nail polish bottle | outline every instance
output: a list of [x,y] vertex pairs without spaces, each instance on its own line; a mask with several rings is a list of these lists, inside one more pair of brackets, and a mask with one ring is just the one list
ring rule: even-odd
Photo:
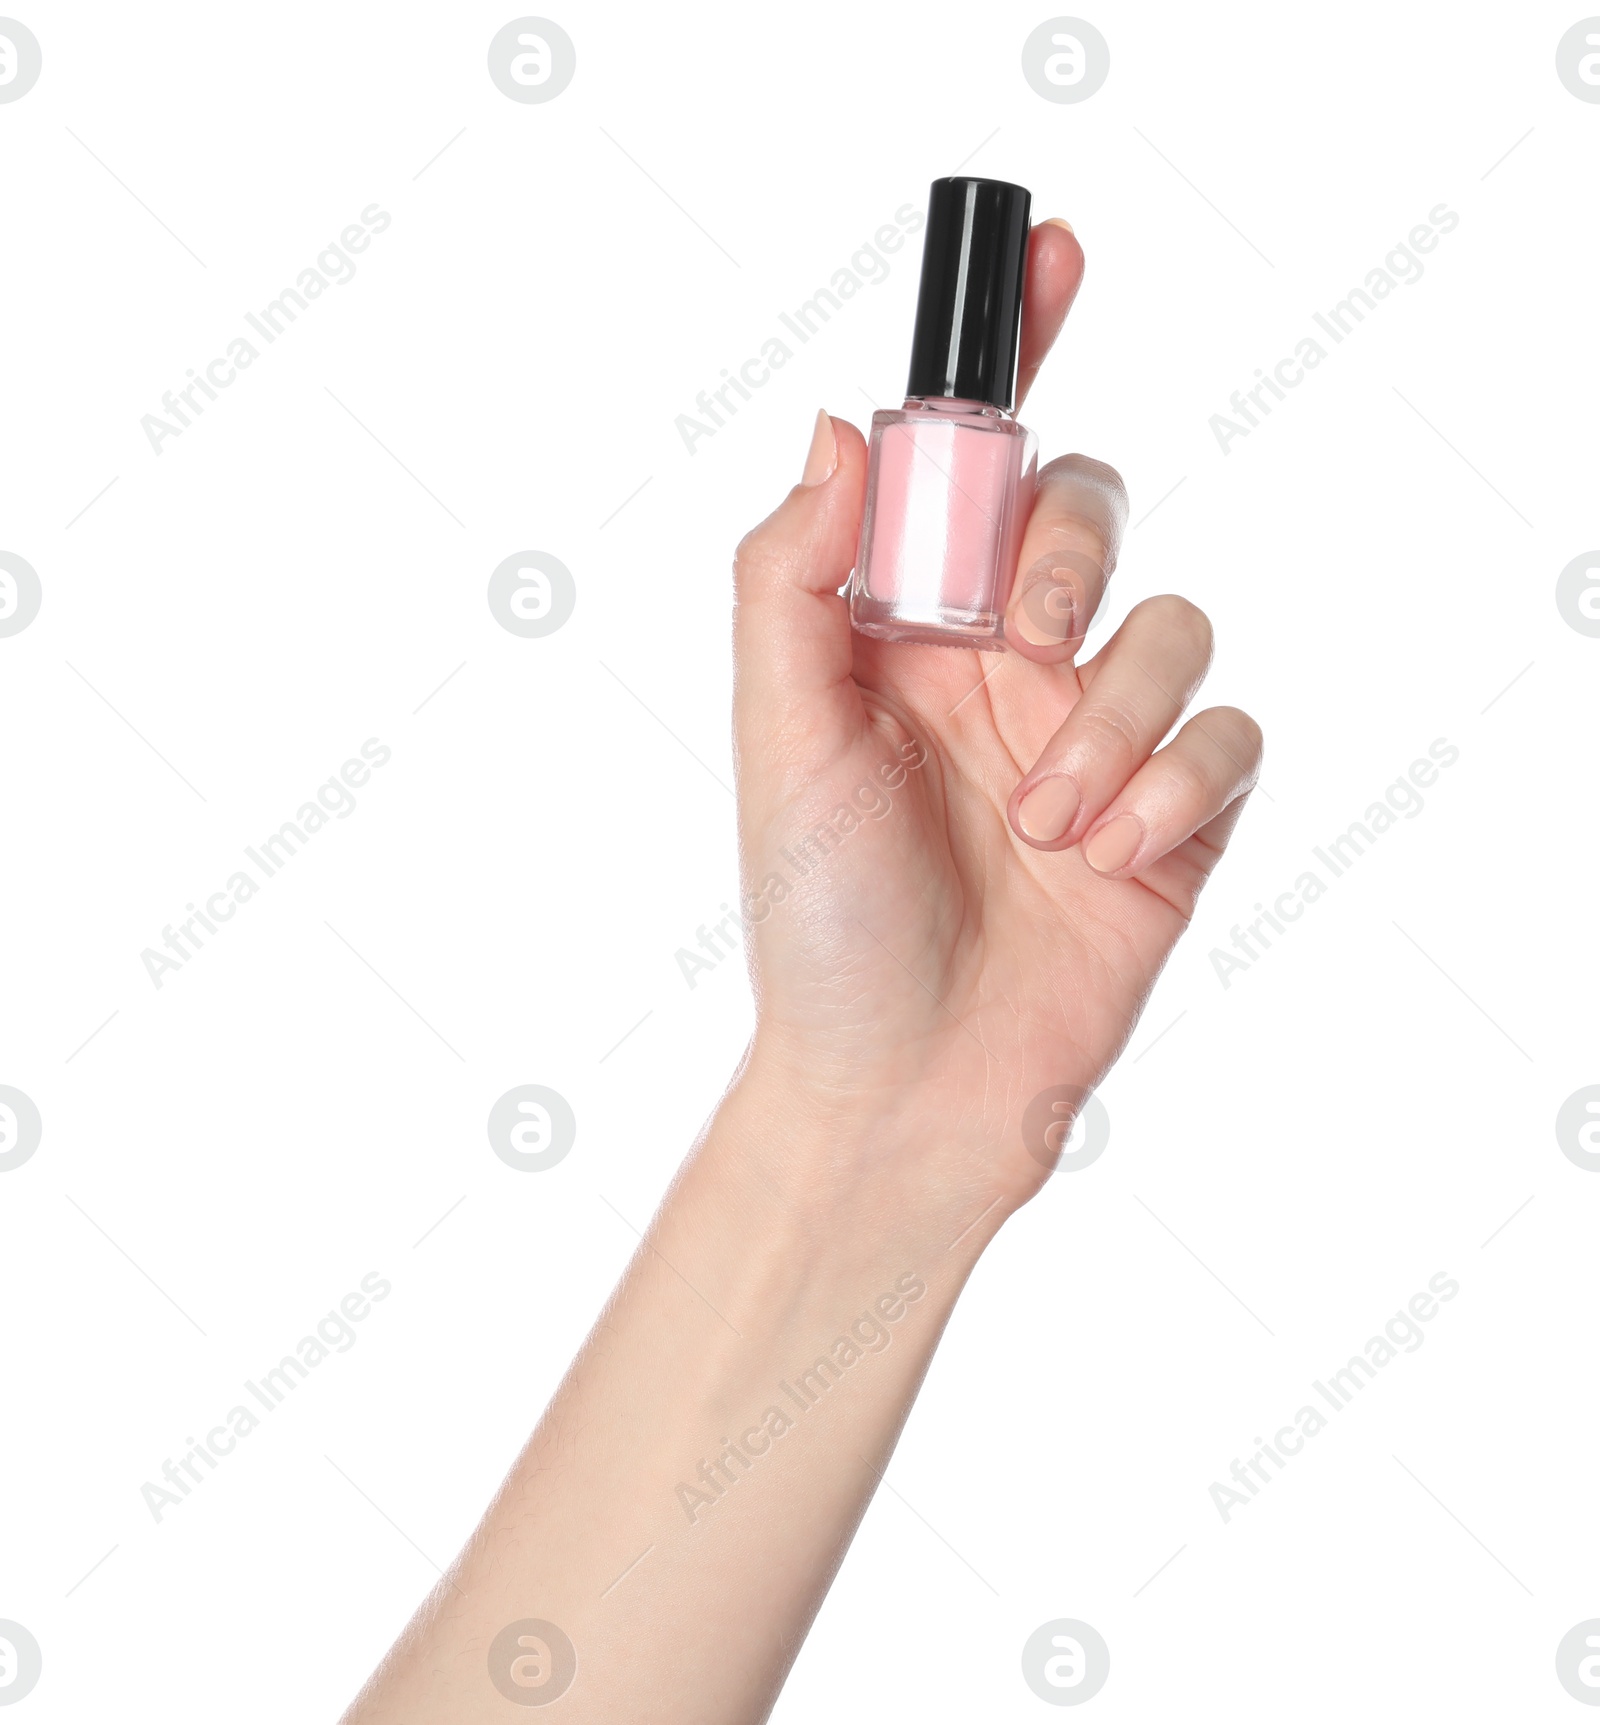
[[903,408],[873,415],[863,532],[849,589],[850,616],[856,630],[879,639],[1003,651],[1003,625],[1022,529],[1031,503],[1037,459],[1037,439],[1012,416],[1031,201],[1027,189],[999,181],[957,176],[932,183],[907,393]]

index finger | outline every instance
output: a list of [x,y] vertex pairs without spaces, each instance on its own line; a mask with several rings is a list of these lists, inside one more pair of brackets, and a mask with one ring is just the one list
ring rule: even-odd
[[1085,266],[1084,253],[1071,227],[1063,218],[1052,218],[1032,229],[1028,247],[1018,359],[1017,408],[1021,407],[1038,372],[1060,332],[1082,280]]

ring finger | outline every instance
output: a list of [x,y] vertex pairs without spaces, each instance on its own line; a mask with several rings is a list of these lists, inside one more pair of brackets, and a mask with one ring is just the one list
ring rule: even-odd
[[1246,713],[1227,707],[1209,709],[1193,717],[1133,775],[1082,839],[1083,858],[1095,872],[1112,879],[1141,875],[1223,813],[1256,784],[1263,748],[1260,729]]

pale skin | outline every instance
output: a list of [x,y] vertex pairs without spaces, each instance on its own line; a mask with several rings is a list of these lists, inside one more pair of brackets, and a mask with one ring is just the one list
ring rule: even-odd
[[[743,1725],[766,1717],[877,1486],[957,1296],[1002,1223],[1050,1178],[1050,1148],[1023,1131],[1028,1103],[1051,1087],[1092,1090],[1118,1055],[1225,844],[1260,768],[1260,729],[1240,710],[1214,707],[1181,722],[1212,656],[1210,624],[1190,601],[1169,595],[1137,605],[1101,652],[1079,663],[1083,637],[1116,559],[1128,505],[1115,471],[1078,455],[1045,465],[1020,554],[1004,655],[876,642],[852,632],[840,590],[854,561],[865,487],[866,445],[853,425],[819,414],[799,486],[737,548],[735,730],[745,911],[758,1024],[744,1062],[658,1211],[647,1237],[473,1537],[347,1713],[345,1725],[466,1725],[524,1717],[490,1680],[488,1652],[505,1626],[530,1618],[557,1625],[576,1655],[576,1676],[538,1716],[564,1722]],[[1020,366],[1024,395],[1065,320],[1083,274],[1083,250],[1066,224],[1045,223],[1031,234]],[[528,1646],[518,1695],[540,1695],[560,1682],[560,1653]],[[825,825],[838,837],[807,873],[801,844]]]

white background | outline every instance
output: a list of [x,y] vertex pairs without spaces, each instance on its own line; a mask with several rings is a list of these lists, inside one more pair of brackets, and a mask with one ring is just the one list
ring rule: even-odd
[[[1594,749],[1600,645],[1562,620],[1556,574],[1597,542],[1593,204],[1599,112],[1557,81],[1555,45],[1583,12],[1564,7],[1093,5],[1111,76],[1081,105],[1040,100],[1019,69],[1040,6],[669,9],[560,0],[578,75],[550,104],[512,103],[485,72],[506,7],[26,5],[44,76],[0,117],[6,247],[1,545],[40,572],[43,609],[0,649],[5,885],[0,1078],[38,1103],[44,1143],[0,1184],[4,1500],[0,1608],[42,1643],[45,1675],[18,1720],[307,1721],[336,1716],[470,1529],[577,1345],[744,1044],[752,1005],[737,961],[687,985],[674,956],[735,897],[727,636],[731,547],[797,477],[818,405],[860,421],[903,387],[918,243],[691,456],[673,426],[934,177],[958,169],[1018,180],[1077,227],[1090,263],[1068,332],[1027,410],[1048,455],[1081,448],[1124,472],[1135,519],[1109,609],[1176,588],[1210,612],[1220,645],[1207,699],[1247,706],[1268,732],[1264,783],[1104,1098],[1113,1136],[1091,1170],[1059,1178],[1000,1238],[962,1302],[895,1462],[779,1704],[778,1719],[1036,1720],[1019,1651],[1047,1618],[1087,1619],[1112,1648],[1099,1719],[1581,1718],[1553,1674],[1557,1640],[1600,1609],[1594,1452],[1597,1179],[1559,1153],[1556,1109],[1595,1081]],[[1207,1492],[1440,1270],[1462,1292],[1284,1474],[1225,1526]],[[339,1353],[157,1525],[139,1491],[372,1270],[394,1288]],[[336,820],[157,991],[139,958],[373,736],[394,756]],[[139,425],[374,201],[393,225],[205,415],[155,456]],[[1442,202],[1460,225],[1266,423],[1223,455],[1207,424]],[[1222,987],[1210,956],[1441,737],[1461,759],[1261,960]],[[488,1107],[519,1083],[553,1086],[577,1111],[577,1148],[548,1174],[514,1173],[489,1152]],[[579,592],[573,620],[546,640],[516,639],[488,611],[488,572],[522,548],[560,557]]]

